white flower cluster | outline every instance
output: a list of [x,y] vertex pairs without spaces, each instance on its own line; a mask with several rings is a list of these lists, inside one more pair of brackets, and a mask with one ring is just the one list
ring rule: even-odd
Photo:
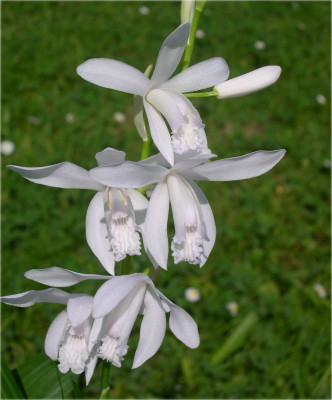
[[[209,150],[204,126],[198,112],[184,94],[212,87],[218,98],[236,97],[267,87],[278,79],[281,69],[276,66],[268,66],[227,81],[229,70],[224,58],[213,58],[199,63],[171,77],[179,63],[187,43],[191,27],[190,22],[184,22],[167,38],[161,47],[151,79],[138,70],[120,61],[102,58],[85,61],[76,71],[86,80],[100,86],[129,93],[135,95],[135,115],[143,116],[134,120],[144,140],[149,139],[143,125],[145,112],[153,141],[160,153],[138,162],[126,161],[124,152],[109,147],[96,154],[97,167],[89,171],[69,162],[34,168],[11,165],[7,167],[33,182],[52,187],[96,190],[86,214],[86,238],[89,245],[109,275],[95,275],[78,273],[56,267],[25,272],[28,279],[53,287],[45,290],[28,292],[2,297],[1,302],[20,307],[27,307],[39,302],[53,302],[65,305],[66,309],[55,318],[46,335],[45,352],[50,358],[59,362],[59,369],[63,374],[69,370],[77,374],[85,372],[88,385],[99,357],[119,367],[128,349],[127,343],[138,313],[143,315],[138,345],[132,367],[137,368],[156,353],[164,338],[166,326],[166,313],[170,312],[169,325],[174,335],[191,349],[199,346],[199,336],[196,324],[186,311],[174,304],[157,289],[151,279],[144,273],[115,276],[115,263],[129,256],[140,255],[142,245],[154,267],[166,270],[170,247],[174,263],[185,262],[203,267],[212,251],[216,238],[216,228],[211,206],[196,181],[228,181],[252,178],[265,173],[277,164],[285,154],[285,150],[259,151],[237,157],[210,161],[216,156]],[[93,297],[85,294],[70,294],[58,288],[70,286],[88,279],[106,280]],[[175,233],[169,246],[167,227],[169,204],[171,205],[175,229]],[[142,194],[148,185],[151,195],[149,199]]]

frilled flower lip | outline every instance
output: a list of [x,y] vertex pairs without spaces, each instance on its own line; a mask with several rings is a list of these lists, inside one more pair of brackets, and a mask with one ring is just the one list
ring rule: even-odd
[[[72,189],[85,189],[96,190],[97,192],[92,199],[88,208],[86,218],[86,236],[88,244],[107,272],[114,274],[115,261],[114,256],[110,248],[107,227],[105,222],[104,193],[108,187],[96,181],[89,175],[89,171],[74,164],[69,162],[61,162],[63,163],[40,167],[25,167],[13,165],[8,165],[7,168],[11,169],[30,181],[35,183],[53,187]],[[142,231],[148,200],[137,191],[129,189],[126,193],[137,217],[136,226]],[[116,164],[124,162],[125,158],[125,153],[112,148],[107,148],[95,155],[99,166],[103,166]]]
[[[150,79],[137,69],[120,61],[103,58],[89,59],[77,67],[77,73],[84,79],[99,86],[132,94],[143,97],[143,102],[135,103],[135,114],[140,114],[140,109],[144,106],[149,124],[152,138],[156,146],[170,164],[174,165],[174,155],[171,140],[167,126],[161,114],[164,115],[171,127],[178,128],[182,118],[179,108],[179,104],[184,101],[182,93],[191,92],[211,87],[227,79],[230,71],[225,60],[217,57],[204,61],[190,67],[171,78],[181,59],[190,33],[190,22],[185,22],[172,32],[166,39],[160,49],[153,74]],[[172,97],[172,101],[168,100]]]
[[[270,170],[281,160],[285,153],[284,149],[272,151],[258,151],[242,156],[206,162],[210,155],[185,155],[177,159],[173,167],[167,169],[168,163],[161,155],[153,156],[142,162],[133,162],[127,161],[123,163],[111,166],[98,167],[90,171],[91,176],[97,181],[106,185],[135,188],[151,184],[157,184],[151,196],[148,207],[143,234],[144,243],[147,253],[154,265],[167,269],[168,248],[167,227],[170,194],[166,179],[169,173],[174,172],[186,180],[191,186],[197,197],[206,226],[206,232],[209,239],[206,243],[205,254],[200,266],[204,264],[213,246],[215,239],[215,225],[213,215],[207,199],[194,181],[198,180],[217,181],[229,181],[247,179],[259,176]],[[175,200],[179,193],[171,193]],[[171,206],[176,205],[176,200]],[[177,200],[181,203],[181,197]]]

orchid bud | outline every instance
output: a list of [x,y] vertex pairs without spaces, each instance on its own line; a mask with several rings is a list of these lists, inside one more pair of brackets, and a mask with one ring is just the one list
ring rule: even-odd
[[260,68],[243,75],[237,77],[220,83],[215,86],[213,90],[217,92],[217,97],[220,99],[235,97],[239,97],[248,94],[265,88],[271,85],[277,81],[281,73],[281,69],[280,66],[266,66],[261,68]]

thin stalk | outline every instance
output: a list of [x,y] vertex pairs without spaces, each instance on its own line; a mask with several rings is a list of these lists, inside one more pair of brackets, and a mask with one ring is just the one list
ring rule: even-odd
[[107,399],[111,397],[109,395],[110,391],[110,381],[109,383],[110,373],[111,363],[105,360],[103,362],[102,374],[101,381],[101,390],[100,399]]
[[219,94],[216,93],[218,92],[212,91],[208,92],[201,92],[187,93],[183,94],[188,98],[192,98],[207,97],[215,97]]
[[131,262],[131,257],[129,256],[125,256],[127,257],[123,260],[122,265],[122,272],[121,270],[122,275],[127,275],[129,273]]
[[139,159],[143,160],[149,157],[151,146],[152,143],[150,134],[148,134],[148,140],[144,141],[143,142],[141,154],[141,158]]
[[202,12],[204,8],[206,1],[197,1],[195,9],[195,12],[192,24],[188,42],[186,46],[184,55],[182,71],[188,68],[190,63],[191,58],[194,46],[196,30],[197,30],[199,19]]

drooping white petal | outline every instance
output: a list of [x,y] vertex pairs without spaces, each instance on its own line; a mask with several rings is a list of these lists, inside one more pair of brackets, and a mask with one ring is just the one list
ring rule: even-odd
[[187,170],[189,170],[197,166],[206,162],[211,158],[217,157],[217,155],[210,153],[203,154],[201,153],[186,153],[179,155],[177,153],[175,160],[175,164],[173,168],[173,170],[178,171],[181,175],[185,175]]
[[143,364],[148,359],[152,357],[158,350],[165,336],[166,324],[166,317],[160,300],[153,289],[149,288],[145,293],[144,302],[144,316],[141,325],[139,343],[135,355],[132,368],[136,368]]
[[67,311],[62,311],[53,321],[49,328],[45,338],[44,346],[46,355],[52,359],[56,361],[58,357],[58,349],[61,341],[64,335],[68,320]]
[[169,197],[167,184],[163,183],[159,183],[156,187],[151,196],[145,222],[145,227],[143,233],[143,239],[146,250],[151,257],[155,267],[159,265],[163,269],[167,269],[168,248],[167,225],[169,206]]
[[[183,116],[187,107],[185,102],[183,101],[181,97],[165,90],[155,89],[150,91],[146,97],[146,100],[155,107],[158,111],[162,113],[168,122],[172,130],[173,131],[177,131],[184,123],[184,118]],[[184,112],[181,112],[181,108],[185,108]]]
[[28,279],[41,283],[45,285],[56,287],[67,287],[86,280],[95,279],[109,279],[110,276],[91,274],[84,274],[57,267],[50,267],[52,268],[40,269],[33,269],[25,272],[24,276]]
[[185,240],[186,232],[186,212],[193,212],[193,218],[195,218],[195,210],[188,210],[188,207],[192,209],[192,202],[187,201],[188,194],[185,187],[180,179],[177,175],[172,173],[167,176],[167,181],[169,196],[171,204],[173,217],[175,228],[175,240],[178,244]]
[[213,213],[207,198],[202,191],[193,180],[188,180],[193,190],[196,195],[199,202],[204,224],[205,229],[206,233],[206,239],[203,240],[203,247],[204,251],[201,257],[202,259],[200,263],[201,268],[205,263],[214,246],[216,238],[216,227],[214,218]]
[[128,196],[129,196],[133,206],[135,215],[135,223],[142,231],[145,220],[148,206],[148,201],[141,193],[136,190],[132,189],[128,189],[127,192]]
[[166,124],[163,118],[159,112],[150,104],[144,99],[144,106],[149,124],[152,139],[154,143],[158,149],[167,161],[171,166],[174,164],[174,156],[173,149],[169,132]]
[[96,346],[91,352],[85,366],[85,372],[86,386],[88,386],[94,372],[98,359],[98,349]]
[[236,97],[242,96],[265,88],[275,83],[278,79],[281,73],[281,68],[278,66],[266,66],[229,80],[224,82],[220,81],[221,83],[217,84],[214,89],[218,92],[218,98],[220,99]]
[[37,291],[34,290],[12,295],[0,297],[0,301],[6,304],[15,306],[20,307],[28,307],[37,303],[42,302],[51,303],[66,304],[70,296],[67,292],[59,289],[50,288],[45,290]]
[[69,321],[72,327],[76,328],[88,319],[92,312],[93,301],[93,297],[91,296],[80,294],[73,294],[68,301],[67,308],[67,312]]
[[114,276],[114,256],[112,252],[105,219],[104,202],[103,192],[97,192],[91,201],[88,208],[86,218],[86,235],[87,241],[91,249],[108,273]]
[[159,52],[155,67],[154,72],[151,79],[151,83],[154,87],[158,86],[165,81],[172,75],[179,63],[185,48],[189,35],[191,26],[189,22],[186,22],[182,24],[169,35],[164,42]]
[[158,290],[157,291],[158,293],[165,302],[166,302],[170,309],[170,314],[169,325],[171,330],[175,336],[187,346],[190,348],[198,348],[200,341],[197,324],[189,314],[183,309],[172,302]]
[[115,149],[108,147],[103,150],[95,155],[95,157],[97,161],[99,166],[101,166],[119,163],[123,162],[125,159],[126,153],[122,151],[119,151]]
[[240,180],[252,178],[263,174],[273,168],[283,157],[286,151],[282,149],[281,150],[269,151],[258,151],[242,156],[218,160],[198,166],[189,171],[188,172],[188,176],[195,180],[224,181]]
[[134,123],[138,132],[144,142],[148,140],[148,135],[146,129],[143,112],[143,97],[138,95],[134,95],[133,105],[133,109]]
[[12,165],[6,167],[18,173],[25,178],[35,183],[53,187],[66,188],[88,189],[99,190],[103,190],[103,186],[91,178],[88,171],[70,162],[65,162],[57,164],[43,167],[23,167]]
[[93,318],[98,318],[103,316],[107,314],[113,310],[139,283],[145,281],[149,279],[146,274],[133,274],[126,276],[118,276],[114,277],[110,280],[102,285],[97,292],[94,298],[93,313]]
[[144,164],[127,161],[123,163],[110,166],[97,167],[91,170],[90,171],[91,176],[98,181],[110,187],[121,188],[139,188],[159,181],[168,171],[163,167],[156,166],[152,167]]
[[200,62],[181,72],[160,86],[160,89],[167,89],[182,93],[197,91],[203,89],[209,88],[217,84],[217,83],[225,81],[229,75],[229,69],[226,62],[223,58],[217,57]]
[[105,317],[100,317],[102,318],[96,318],[93,320],[93,324],[90,332],[88,344],[88,351],[91,352],[93,348],[93,347],[97,345],[103,333],[104,321]]
[[84,79],[99,86],[124,92],[143,96],[150,83],[149,79],[141,72],[137,69],[129,65],[117,60],[102,58],[96,58],[94,59],[90,59],[81,64],[77,69],[77,73]]

